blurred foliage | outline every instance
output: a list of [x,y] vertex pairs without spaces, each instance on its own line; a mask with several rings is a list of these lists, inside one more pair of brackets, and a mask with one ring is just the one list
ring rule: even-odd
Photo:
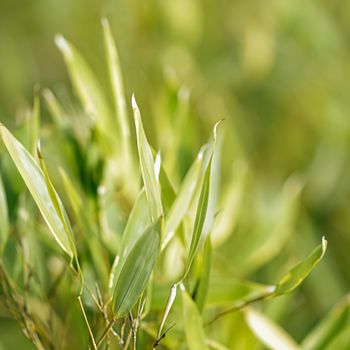
[[[318,244],[324,234],[330,244],[324,260],[296,292],[260,303],[263,318],[255,311],[254,320],[264,320],[266,316],[285,330],[307,349],[347,349],[349,345],[349,303],[345,296],[349,289],[350,277],[348,249],[350,242],[350,161],[349,157],[350,111],[350,3],[345,1],[259,0],[211,1],[188,0],[118,1],[47,0],[21,1],[1,0],[0,5],[0,119],[31,152],[36,141],[32,139],[33,93],[48,96],[47,87],[51,89],[62,106],[57,115],[41,96],[41,137],[49,174],[68,211],[77,235],[78,250],[84,261],[103,261],[107,264],[96,264],[98,272],[85,265],[91,282],[98,275],[105,284],[130,211],[138,190],[135,178],[130,193],[103,181],[116,170],[113,161],[106,170],[105,157],[110,156],[98,133],[94,133],[79,95],[70,82],[64,62],[55,44],[54,36],[59,32],[78,48],[93,70],[109,105],[113,105],[100,21],[101,16],[108,17],[118,46],[124,79],[128,113],[131,118],[131,94],[135,93],[142,115],[147,137],[154,150],[161,150],[162,168],[159,178],[169,176],[168,194],[161,199],[166,213],[173,202],[171,185],[179,193],[181,183],[216,121],[225,118],[220,131],[214,158],[207,218],[204,224],[204,234],[211,233],[213,246],[211,274],[207,302],[210,317],[219,308],[229,307],[275,282]],[[73,277],[66,271],[60,275],[64,259],[57,249],[13,165],[1,145],[1,174],[7,199],[11,230],[5,252],[7,268],[14,280],[23,281],[22,258],[28,256],[43,289],[47,292],[58,277],[60,281],[51,301],[53,309],[60,310],[53,326],[59,329],[66,320],[71,348],[83,348],[89,339],[76,300],[70,299],[69,287]],[[193,202],[168,250],[160,258],[161,268],[154,277],[158,284],[153,288],[152,310],[163,311],[172,282],[176,282],[184,269],[183,248],[188,242],[195,210]],[[231,349],[259,349],[259,343],[245,322],[248,312],[226,315],[210,331],[210,336]],[[32,349],[0,302],[0,349]],[[310,334],[315,325],[325,335],[319,348]],[[161,344],[165,345],[182,338],[175,326]],[[201,276],[201,251],[194,263],[195,276]],[[131,152],[137,153],[135,129],[131,126]],[[158,324],[153,321],[145,325],[149,334],[156,333]],[[178,317],[176,301],[168,325]],[[34,310],[43,306],[35,298],[29,302]],[[34,295],[41,296],[37,283],[33,283]],[[76,201],[71,199],[72,187],[76,192]],[[192,308],[191,298],[181,292]],[[261,284],[244,284],[247,279]],[[189,289],[194,290],[194,278]],[[90,243],[85,245],[84,234]]]

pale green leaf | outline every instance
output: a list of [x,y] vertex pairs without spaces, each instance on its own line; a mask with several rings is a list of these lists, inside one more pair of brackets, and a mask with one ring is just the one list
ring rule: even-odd
[[205,339],[205,335],[202,318],[198,309],[195,302],[191,298],[186,291],[183,285],[180,285],[181,289],[182,303],[183,321],[183,325],[187,344],[189,350],[206,350],[207,348]]
[[[130,142],[130,130],[129,126],[127,109],[123,84],[122,75],[120,64],[119,57],[108,20],[103,17],[102,23],[104,38],[104,42],[110,79],[113,93],[114,102],[114,106],[118,119],[118,123],[120,126],[124,157],[124,161],[130,162],[132,160],[132,156]],[[130,166],[129,163],[126,165]]]
[[248,325],[251,330],[255,335],[268,349],[275,350],[300,350],[300,348],[293,338],[288,334],[278,325],[264,315],[257,311],[251,308],[247,308],[244,313],[246,321]]
[[320,261],[323,257],[326,251],[327,247],[327,241],[323,236],[322,242],[307,258],[298,264],[287,273],[279,282],[276,287],[275,295],[279,295],[291,292],[299,286],[303,281],[307,277]]
[[161,216],[157,222],[148,227],[130,251],[124,262],[117,280],[114,292],[113,301],[113,308],[114,312],[117,317],[122,317],[133,308],[148,282],[160,252],[160,242],[161,230],[163,218]]
[[25,183],[32,195],[50,230],[59,245],[71,258],[75,255],[66,232],[64,224],[53,203],[46,185],[45,176],[33,157],[30,154],[14,136],[2,125],[0,124],[1,136],[6,147]]
[[110,275],[109,283],[109,287],[114,290],[115,285],[124,262],[131,250],[144,232],[145,228],[149,227],[150,223],[150,218],[149,213],[147,207],[147,201],[144,189],[142,189],[137,198],[128,219],[122,238],[119,252],[112,267]]
[[215,149],[216,137],[216,130],[219,123],[214,126],[214,133],[213,144],[211,153],[210,157],[204,177],[199,199],[198,202],[196,216],[193,231],[191,242],[184,275],[183,279],[186,277],[191,267],[194,258],[197,251],[202,233],[203,227],[206,217],[208,205],[210,185],[211,171],[211,167],[214,153]]
[[203,153],[204,149],[201,149],[196,159],[189,170],[171,207],[165,218],[164,237],[164,242],[162,248],[163,250],[174,236],[176,231],[187,211],[193,197],[194,192],[196,188],[196,185],[200,176],[200,172],[203,161]]
[[92,120],[96,123],[97,127],[105,133],[108,137],[112,137],[111,130],[112,132],[111,126],[110,111],[102,89],[93,72],[85,60],[74,46],[61,35],[56,35],[56,44],[64,58],[72,84],[81,102],[86,114],[90,116]]
[[137,143],[139,156],[139,160],[146,194],[147,199],[152,222],[157,221],[160,216],[163,215],[163,208],[161,198],[161,193],[159,183],[157,179],[154,167],[154,161],[151,148],[147,140],[143,127],[140,111],[133,95],[132,101],[132,105],[134,113],[134,117],[136,129]]
[[212,260],[212,250],[211,237],[209,234],[205,242],[203,256],[201,264],[201,273],[198,287],[196,291],[195,300],[199,311],[202,312],[204,308],[206,301],[209,289],[209,284]]
[[208,292],[207,305],[213,307],[217,307],[227,305],[231,305],[238,308],[249,301],[259,299],[272,294],[275,289],[275,287],[271,285],[266,285],[253,282],[245,280],[240,280],[233,278],[229,278],[221,279],[212,277]]
[[4,188],[2,178],[0,174],[0,256],[1,256],[8,238],[9,233],[10,229],[8,211],[7,200],[6,193]]

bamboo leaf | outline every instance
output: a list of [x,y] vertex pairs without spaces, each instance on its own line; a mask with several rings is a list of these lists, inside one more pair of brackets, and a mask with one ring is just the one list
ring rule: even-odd
[[[52,234],[60,246],[71,258],[74,256],[74,252],[66,231],[65,226],[53,203],[46,184],[45,176],[33,157],[30,154],[16,138],[2,125],[0,125],[1,135],[3,141],[9,153],[24,181],[26,185],[33,197]],[[63,207],[61,202],[57,195],[58,205]]]
[[203,161],[203,156],[204,148],[202,148],[199,153],[196,159],[189,170],[173,203],[165,219],[164,235],[164,242],[162,248],[163,250],[174,236],[176,231],[187,211],[193,197],[194,192],[196,188],[196,185],[200,176],[200,171]]
[[234,307],[239,307],[245,303],[251,300],[255,300],[271,294],[275,291],[275,286],[271,285],[266,285],[253,282],[245,280],[239,280],[234,278],[218,279],[213,278],[210,284],[208,294],[208,298],[207,302],[209,306],[213,307],[217,307],[225,305],[231,305]]
[[316,266],[320,261],[323,257],[326,251],[327,247],[327,241],[323,236],[322,242],[306,259],[298,264],[285,275],[279,282],[276,287],[275,295],[281,295],[292,291],[297,288]]
[[132,156],[130,142],[130,130],[128,120],[128,116],[123,83],[119,57],[108,20],[103,17],[102,23],[104,38],[104,42],[110,79],[113,93],[114,102],[114,106],[117,114],[118,122],[120,126],[124,157],[125,161],[132,161]]
[[186,340],[189,350],[206,350],[207,348],[205,338],[205,334],[202,319],[197,307],[195,303],[188,294],[184,288],[183,284],[180,284],[182,300],[182,305],[183,319],[184,329]]
[[137,198],[128,219],[122,238],[119,252],[113,265],[111,271],[109,283],[109,287],[114,291],[115,284],[119,276],[121,269],[126,258],[130,252],[144,232],[145,227],[149,227],[150,223],[150,218],[149,213],[147,207],[147,201],[144,189],[142,189]]
[[133,308],[141,294],[145,288],[150,277],[158,257],[160,250],[160,242],[161,230],[163,218],[161,216],[157,222],[151,225],[138,240],[126,258],[123,265],[115,287],[113,299],[113,309],[116,316],[120,318]]
[[3,184],[2,178],[0,174],[0,256],[1,256],[7,241],[9,235],[10,227],[9,221],[8,210],[6,194]]
[[187,276],[198,248],[206,216],[208,205],[210,185],[211,171],[212,162],[215,149],[216,139],[216,130],[220,120],[214,127],[214,134],[212,150],[207,168],[205,174],[198,203],[195,222],[188,256],[184,275],[183,279]]
[[152,222],[156,222],[161,215],[163,215],[163,208],[161,198],[161,193],[159,183],[156,176],[154,166],[154,161],[151,148],[147,140],[143,127],[140,111],[137,104],[135,99],[133,95],[132,101],[132,105],[134,113],[134,117],[136,129],[137,143],[139,156],[139,160],[147,199],[151,218]]
[[103,91],[93,72],[85,60],[74,46],[61,35],[57,35],[55,39],[57,46],[61,52],[65,61],[68,72],[73,86],[82,104],[86,114],[89,115],[96,124],[99,129],[103,131],[105,135],[111,136],[111,128],[110,111],[107,103],[105,97],[102,92]]
[[204,245],[204,249],[202,262],[201,267],[201,274],[198,287],[196,294],[195,300],[199,311],[202,312],[204,308],[208,294],[209,286],[210,273],[212,260],[212,250],[211,237],[209,234]]
[[296,342],[279,326],[270,319],[265,316],[259,312],[251,308],[247,308],[244,313],[247,324],[251,330],[255,335],[268,349],[275,350],[300,350],[300,348]]

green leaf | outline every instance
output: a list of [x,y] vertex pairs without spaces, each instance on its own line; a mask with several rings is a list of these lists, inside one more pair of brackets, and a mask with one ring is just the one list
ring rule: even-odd
[[86,114],[95,122],[97,127],[105,133],[103,134],[111,138],[116,135],[113,135],[111,126],[110,111],[102,89],[93,72],[87,63],[75,47],[61,35],[57,35],[55,40],[57,46],[61,52],[65,61],[68,72],[73,86],[82,104]]
[[212,260],[212,250],[211,237],[209,234],[205,242],[204,247],[203,257],[201,265],[201,274],[198,287],[196,294],[195,300],[199,311],[202,312],[204,308],[208,294],[209,286],[210,273]]
[[0,256],[1,256],[7,241],[9,235],[10,229],[10,228],[7,203],[6,193],[4,188],[2,178],[0,174]]
[[188,257],[186,263],[185,273],[184,274],[183,279],[186,277],[191,267],[194,258],[197,251],[202,233],[203,227],[205,221],[208,205],[210,184],[211,172],[211,167],[214,153],[215,149],[216,139],[216,131],[217,127],[220,122],[218,122],[214,127],[214,134],[212,150],[210,157],[205,174],[198,203],[196,215],[192,237]]
[[160,252],[160,242],[161,230],[163,218],[161,216],[157,222],[151,225],[138,240],[126,258],[123,265],[115,287],[113,299],[113,308],[114,312],[117,317],[122,317],[133,308],[148,282]]
[[240,280],[233,278],[220,279],[216,278],[212,278],[209,288],[207,302],[208,306],[217,307],[227,305],[232,305],[232,307],[239,307],[243,304],[251,300],[255,300],[263,297],[272,294],[276,287],[272,285],[266,285],[244,280]]
[[[74,251],[66,232],[65,224],[57,211],[55,206],[52,201],[50,194],[46,185],[45,176],[33,157],[30,154],[14,136],[2,125],[0,125],[1,135],[3,141],[9,153],[24,181],[26,185],[33,197],[52,234],[62,249],[72,258],[74,255]],[[58,205],[63,207],[61,202],[56,193]]]
[[53,119],[57,126],[60,126],[64,124],[64,117],[66,113],[65,112],[54,94],[50,89],[46,88],[45,88],[42,93],[44,98],[47,105],[47,107]]
[[299,286],[303,281],[307,277],[320,261],[323,257],[326,251],[327,247],[327,241],[323,236],[322,242],[306,259],[298,264],[285,275],[279,282],[276,287],[275,295],[280,295],[291,292]]
[[147,201],[144,189],[142,189],[137,198],[128,219],[122,238],[119,252],[114,264],[111,270],[109,282],[109,287],[114,291],[115,284],[119,276],[121,269],[126,258],[129,254],[131,250],[135,245],[144,232],[145,227],[149,227],[150,223],[150,218],[149,213],[147,207]]
[[202,148],[199,153],[196,159],[189,170],[173,203],[169,211],[166,216],[165,220],[164,235],[164,242],[162,248],[163,250],[174,236],[176,231],[182,220],[186,214],[196,188],[196,185],[200,176],[200,172],[203,161],[203,155],[204,149]]
[[265,316],[259,312],[251,308],[246,308],[244,313],[247,324],[251,330],[255,335],[268,349],[275,350],[299,350],[300,348],[296,342],[279,326],[270,319]]
[[189,350],[206,350],[207,348],[205,341],[205,334],[203,326],[203,322],[199,311],[195,303],[188,294],[185,289],[181,283],[180,288],[181,288],[183,319],[183,323],[186,340]]
[[152,222],[156,222],[159,217],[163,215],[163,208],[161,198],[161,193],[159,183],[155,172],[154,165],[154,161],[151,148],[147,140],[143,127],[140,111],[137,104],[135,99],[133,95],[132,101],[132,105],[134,113],[134,117],[136,129],[137,143],[139,156],[139,160],[148,204],[151,218]]
[[342,333],[345,328],[350,326],[350,297],[348,294],[344,299],[335,306],[325,318],[321,320],[311,332],[305,338],[302,343],[302,348],[305,350],[321,350],[326,348],[338,335]]
[[120,125],[124,159],[127,163],[126,166],[131,166],[132,156],[130,141],[130,130],[128,120],[128,116],[123,85],[122,74],[120,64],[119,57],[108,20],[103,17],[102,23],[104,38],[104,42],[110,79],[113,93],[114,102],[114,106],[117,116],[119,126]]

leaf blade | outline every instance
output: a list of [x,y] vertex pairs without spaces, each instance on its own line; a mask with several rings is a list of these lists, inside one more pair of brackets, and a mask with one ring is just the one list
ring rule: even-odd
[[162,221],[162,216],[158,221],[150,226],[138,240],[125,260],[115,286],[113,300],[113,309],[116,316],[121,317],[131,310],[136,303],[139,297],[147,284],[159,255],[160,249],[160,240]]
[[252,331],[261,342],[271,350],[300,350],[300,348],[296,342],[279,326],[272,321],[264,315],[257,311],[251,308],[247,308],[244,313],[247,324]]
[[51,200],[46,184],[44,174],[34,159],[19,141],[2,125],[0,125],[0,131],[3,142],[16,166],[39,209],[56,241],[66,254],[67,254],[72,258],[74,254],[63,224]]
[[143,126],[140,111],[138,107],[134,95],[132,98],[132,105],[134,114],[134,118],[136,130],[137,142],[141,171],[143,180],[150,213],[152,222],[156,222],[159,217],[163,215],[163,209],[161,197],[161,193],[159,183],[156,176],[154,166],[154,161],[151,148],[147,140]]

